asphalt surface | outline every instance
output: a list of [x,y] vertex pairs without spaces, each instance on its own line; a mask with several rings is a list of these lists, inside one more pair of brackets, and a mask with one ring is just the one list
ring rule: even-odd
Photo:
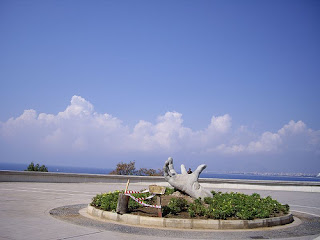
[[[273,191],[251,190],[238,190],[236,191],[250,194],[256,192],[260,194],[264,197],[269,195],[281,202],[290,204],[293,214],[301,219],[301,224],[279,229],[269,229],[265,231],[202,231],[186,230],[182,231],[135,227],[121,225],[109,222],[103,222],[84,217],[79,214],[79,210],[89,203],[94,196],[98,193],[124,189],[126,184],[81,183],[30,183],[26,182],[6,183],[2,182],[0,185],[0,239],[12,239],[16,240],[25,239],[74,239],[78,240],[95,239],[163,239],[232,239],[307,239],[305,240],[320,238],[320,193]],[[147,186],[131,184],[129,190],[139,190]],[[217,191],[233,191],[230,189],[226,190],[222,189],[213,189]]]

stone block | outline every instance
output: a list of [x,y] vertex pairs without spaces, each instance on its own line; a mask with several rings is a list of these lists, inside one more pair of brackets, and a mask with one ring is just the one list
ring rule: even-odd
[[193,227],[191,228],[196,229],[209,229],[218,230],[219,228],[219,220],[215,220],[207,219],[209,220],[197,219],[193,219],[193,224],[192,222]]
[[244,221],[240,220],[224,220],[220,221],[220,229],[243,229],[245,228],[244,223]]
[[265,219],[258,219],[251,221],[247,221],[247,224],[244,224],[248,226],[246,228],[252,229],[253,228],[259,228],[266,227],[267,225],[267,223]]
[[108,220],[117,221],[118,221],[118,214],[114,212],[112,212],[104,211],[102,217],[103,218]]
[[165,226],[165,227],[174,228],[191,229],[193,228],[192,221],[191,219],[172,219],[166,218],[164,222]]
[[140,216],[136,215],[125,214],[127,215],[127,224],[138,225],[140,225]]
[[87,209],[87,213],[91,215],[93,214],[93,210],[94,208],[90,205],[88,205]]
[[164,227],[164,218],[148,217],[140,216],[140,224],[143,225],[153,227]]

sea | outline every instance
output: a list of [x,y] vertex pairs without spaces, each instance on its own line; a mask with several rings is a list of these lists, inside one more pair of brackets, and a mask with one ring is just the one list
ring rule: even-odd
[[[231,179],[237,179],[260,180],[264,180],[285,181],[305,181],[320,182],[320,177],[293,176],[265,175],[248,174],[214,173],[208,173],[204,172],[199,176],[202,178],[208,178]],[[98,168],[78,167],[64,166],[46,165],[49,172],[73,173],[99,174],[108,174],[113,170],[106,168]],[[29,164],[4,163],[0,163],[0,170],[23,171],[27,168]]]

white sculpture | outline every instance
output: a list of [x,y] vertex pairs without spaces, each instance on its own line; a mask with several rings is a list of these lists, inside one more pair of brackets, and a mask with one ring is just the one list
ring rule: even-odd
[[166,180],[170,185],[194,198],[196,198],[213,197],[212,193],[209,191],[200,186],[199,182],[198,181],[199,176],[204,169],[206,168],[206,164],[199,165],[196,170],[192,173],[188,174],[184,165],[182,163],[181,168],[181,174],[177,174],[173,166],[173,160],[170,156],[163,167],[164,172],[164,176]]

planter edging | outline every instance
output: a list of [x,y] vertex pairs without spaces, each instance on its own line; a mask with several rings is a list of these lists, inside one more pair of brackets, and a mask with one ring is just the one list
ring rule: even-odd
[[288,224],[293,222],[293,215],[290,213],[284,216],[270,218],[250,220],[225,220],[203,219],[187,219],[165,218],[149,217],[129,214],[125,214],[121,215],[114,212],[105,211],[98,209],[94,207],[89,204],[87,208],[87,212],[89,215],[103,219],[115,221],[126,224],[143,226],[150,227],[174,228],[181,229],[191,229],[224,230],[233,229],[231,230],[242,229],[250,229],[268,227],[278,226]]

